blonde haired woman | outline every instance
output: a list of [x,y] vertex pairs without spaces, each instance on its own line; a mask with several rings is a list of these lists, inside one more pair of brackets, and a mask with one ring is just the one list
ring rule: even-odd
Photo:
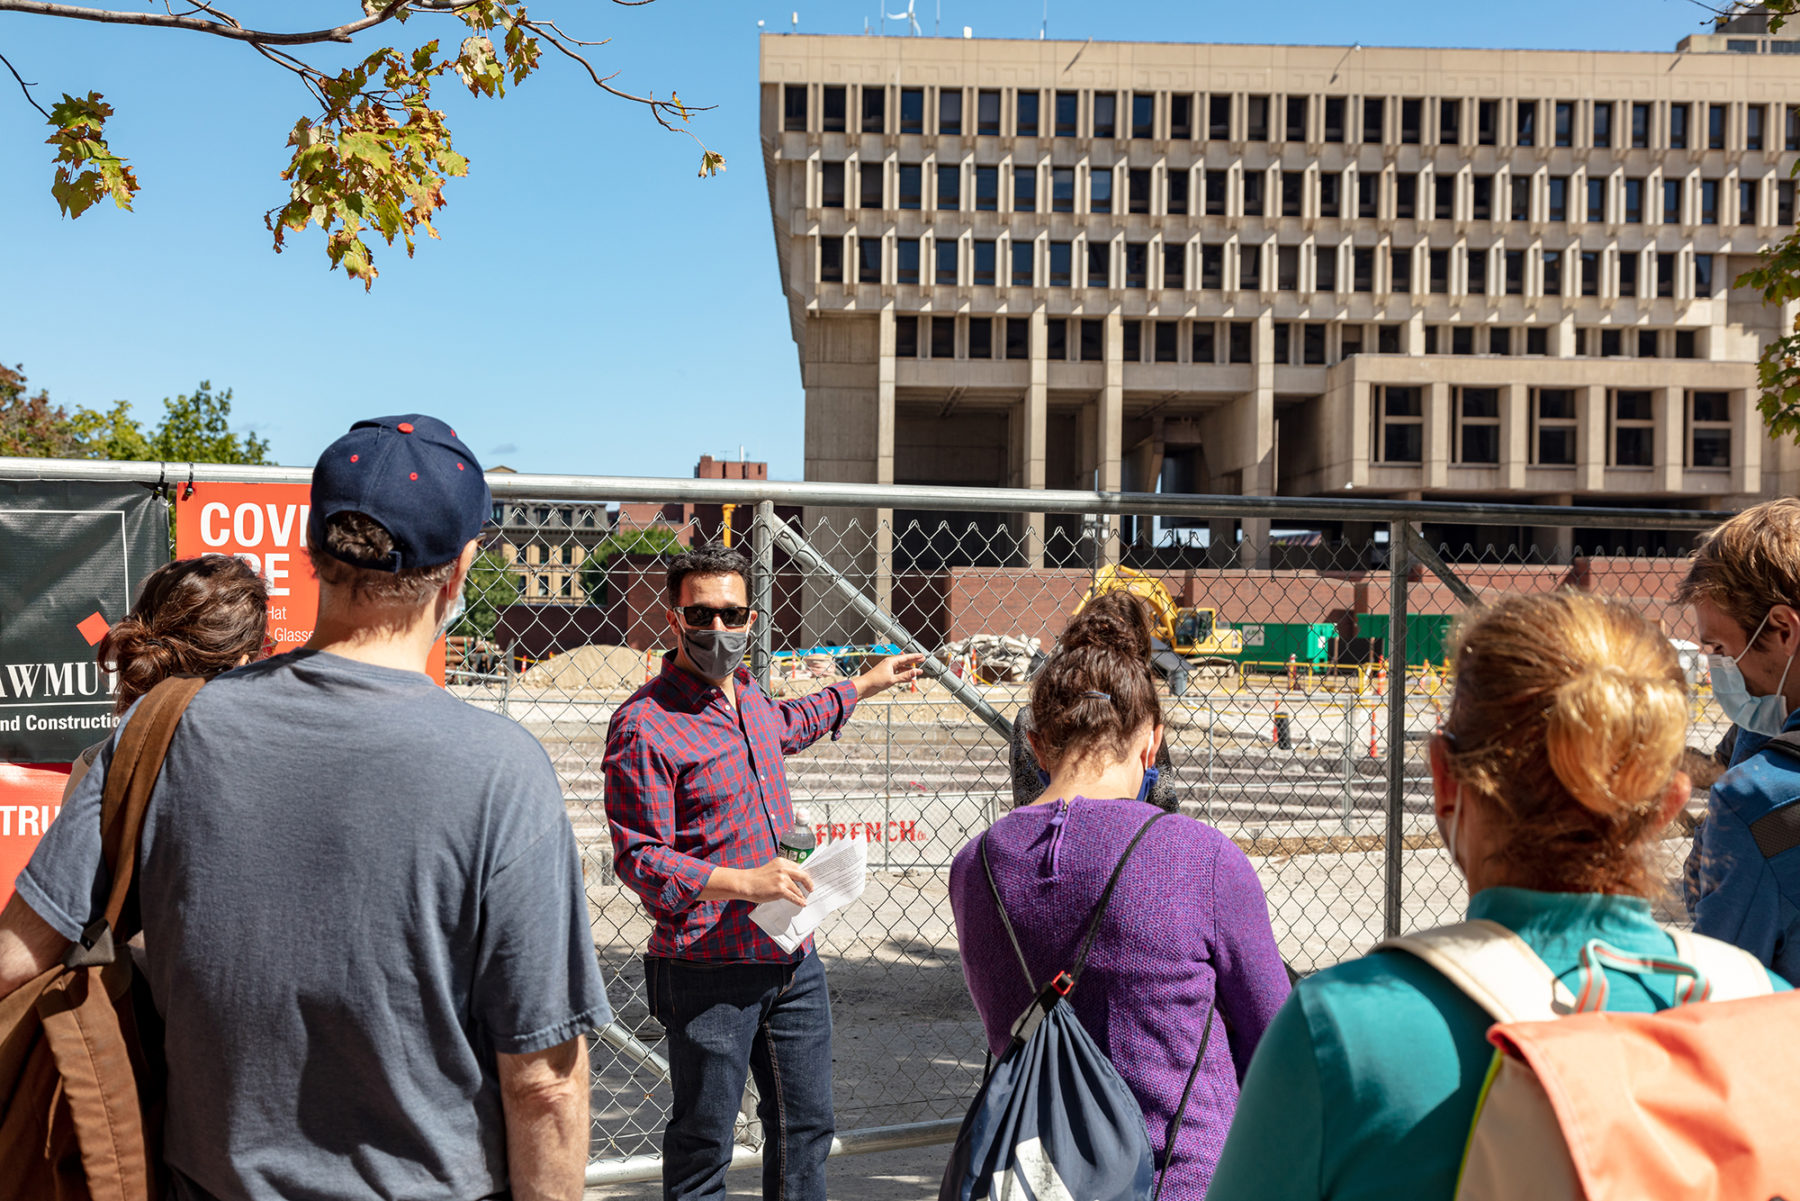
[[[1661,890],[1653,857],[1659,835],[1689,795],[1688,779],[1677,770],[1687,739],[1687,684],[1671,645],[1646,618],[1629,607],[1575,592],[1507,599],[1471,617],[1457,638],[1455,694],[1430,751],[1437,823],[1451,857],[1468,879],[1468,918],[1494,920],[1515,932],[1566,982],[1577,980],[1580,949],[1593,938],[1628,953],[1669,957],[1673,940],[1654,922],[1648,898]],[[1338,965],[1301,982],[1265,1034],[1250,1070],[1208,1201],[1392,1198],[1436,1201],[1453,1197],[1461,1159],[1493,1050],[1484,1037],[1492,1019],[1420,958],[1389,949]],[[1615,974],[1608,1010],[1648,1013],[1674,1004],[1675,976]]]

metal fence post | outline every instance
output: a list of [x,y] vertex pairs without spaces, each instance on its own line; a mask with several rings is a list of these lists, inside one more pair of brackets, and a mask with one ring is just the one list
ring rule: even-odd
[[1354,797],[1353,752],[1357,707],[1354,697],[1345,699],[1343,712],[1342,747],[1343,805],[1342,822],[1346,834],[1351,833],[1351,823]]
[[752,650],[752,674],[766,694],[771,687],[772,650],[774,618],[773,524],[776,520],[773,501],[764,500],[758,503],[752,530],[752,546],[753,560],[751,606],[761,615],[754,630],[754,644]]
[[1387,656],[1390,664],[1388,705],[1387,810],[1386,814],[1384,926],[1386,938],[1397,937],[1402,931],[1402,882],[1405,797],[1407,644],[1406,639],[1408,585],[1407,522],[1400,520],[1389,523],[1390,588],[1390,620]]

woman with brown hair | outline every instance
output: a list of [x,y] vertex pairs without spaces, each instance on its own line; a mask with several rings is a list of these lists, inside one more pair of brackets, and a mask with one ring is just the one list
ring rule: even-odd
[[[234,556],[209,555],[166,563],[146,577],[132,611],[105,634],[95,651],[101,670],[116,676],[115,712],[121,715],[163,680],[182,673],[210,677],[264,656],[267,636],[268,595],[266,583],[245,563]],[[85,750],[74,765],[63,795],[66,801],[108,740],[104,740]]]
[[1075,618],[1032,684],[1030,744],[1051,777],[1039,800],[1013,809],[956,856],[949,887],[966,981],[996,1057],[1007,1049],[1013,1025],[1045,984],[1070,967],[1108,881],[1135,840],[1068,1003],[1131,1090],[1143,1114],[1152,1157],[1163,1171],[1161,1198],[1201,1199],[1217,1159],[1252,1051],[1288,991],[1288,979],[1273,937],[1261,884],[1243,852],[1216,829],[1151,803],[1146,785],[1163,738],[1163,717],[1150,662],[1150,625],[1142,601],[1123,591],[1098,597]]
[[[1469,618],[1456,637],[1454,695],[1429,751],[1436,819],[1451,860],[1468,880],[1468,917],[1505,926],[1566,983],[1578,977],[1582,950],[1591,941],[1645,959],[1671,958],[1675,941],[1653,919],[1650,899],[1661,891],[1656,855],[1660,834],[1690,794],[1680,770],[1688,723],[1687,683],[1674,649],[1652,623],[1627,605],[1572,592],[1507,598]],[[1485,1036],[1494,1019],[1422,958],[1387,948],[1303,979],[1268,1030],[1256,1057],[1210,1195],[1211,1201],[1274,1201],[1402,1197],[1426,1201],[1452,1198],[1493,1050]],[[1675,976],[1618,974],[1606,1000],[1608,1011],[1651,1012],[1672,1006],[1681,980]]]

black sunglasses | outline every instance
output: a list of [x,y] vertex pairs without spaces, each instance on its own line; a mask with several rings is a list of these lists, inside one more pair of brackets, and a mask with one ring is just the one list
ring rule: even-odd
[[728,628],[739,628],[748,625],[752,610],[746,606],[714,607],[702,605],[686,605],[677,608],[686,625],[692,628],[711,629],[715,616]]

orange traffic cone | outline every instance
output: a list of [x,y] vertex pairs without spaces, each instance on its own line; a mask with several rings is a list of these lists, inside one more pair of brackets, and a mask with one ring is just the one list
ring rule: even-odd
[[1377,737],[1377,723],[1375,710],[1371,709],[1370,714],[1370,725],[1368,754],[1371,759],[1379,757]]

